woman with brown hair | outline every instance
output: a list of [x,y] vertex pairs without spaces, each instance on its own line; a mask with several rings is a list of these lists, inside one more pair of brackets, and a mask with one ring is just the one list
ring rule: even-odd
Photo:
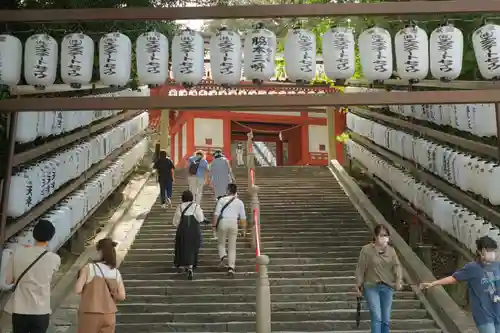
[[81,296],[78,312],[78,333],[115,333],[116,315],[117,309],[116,302],[124,300],[126,296],[123,281],[120,273],[116,267],[117,265],[116,252],[115,248],[117,244],[109,238],[105,238],[100,240],[97,244],[98,260],[88,264],[81,270],[75,286],[75,292]]
[[371,333],[389,333],[391,309],[394,290],[401,290],[403,286],[403,279],[402,268],[395,249],[389,245],[390,232],[384,225],[379,224],[374,229],[373,241],[362,247],[356,269],[356,288],[359,296],[364,295],[370,312],[371,324]]

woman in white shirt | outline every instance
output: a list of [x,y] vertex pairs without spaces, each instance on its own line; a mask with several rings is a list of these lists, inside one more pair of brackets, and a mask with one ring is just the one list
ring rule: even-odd
[[175,246],[174,264],[177,268],[184,267],[188,280],[193,280],[193,269],[196,269],[198,254],[202,241],[202,236],[199,223],[205,220],[203,211],[199,205],[193,202],[194,199],[191,191],[187,190],[183,192],[181,199],[181,203],[177,208],[173,219],[173,223],[177,228]]

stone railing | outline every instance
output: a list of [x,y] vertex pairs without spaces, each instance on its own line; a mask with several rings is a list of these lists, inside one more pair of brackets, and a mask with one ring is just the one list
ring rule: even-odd
[[253,145],[253,135],[250,131],[248,135],[247,146],[248,186],[251,201],[252,237],[252,245],[255,250],[257,263],[257,276],[256,293],[256,333],[271,333],[271,304],[270,287],[268,273],[269,258],[261,254],[260,231],[260,205],[258,195],[259,189],[255,182],[255,162],[254,155],[252,151]]

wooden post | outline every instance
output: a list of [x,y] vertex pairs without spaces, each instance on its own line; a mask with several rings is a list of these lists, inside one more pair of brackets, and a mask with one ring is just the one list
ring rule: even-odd
[[419,222],[417,217],[416,216],[412,216],[410,217],[409,230],[409,244],[414,251],[417,249],[418,245],[422,243],[422,227]]
[[325,111],[327,116],[327,124],[328,146],[328,160],[330,161],[337,158],[336,146],[337,144],[335,129],[335,108],[331,107],[327,107]]
[[271,302],[270,287],[268,273],[268,268],[269,260],[268,256],[264,255],[257,256],[257,262],[259,266],[257,282],[256,309],[256,333],[271,333]]
[[160,137],[159,141],[160,143],[160,147],[162,150],[166,150],[168,153],[170,150],[170,143],[169,122],[169,118],[170,112],[167,108],[167,110],[163,110],[161,111],[160,122],[159,131],[160,129]]
[[[467,294],[468,292],[466,283],[461,282],[456,284],[449,286],[449,293],[452,298],[459,306],[464,307],[468,305],[468,299]],[[456,254],[457,255],[455,263],[455,269],[457,270],[463,267],[469,261],[460,255]]]

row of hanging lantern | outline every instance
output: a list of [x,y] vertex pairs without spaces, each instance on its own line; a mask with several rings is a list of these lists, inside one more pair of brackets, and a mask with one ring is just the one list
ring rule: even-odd
[[[434,30],[429,38],[424,30],[412,23],[398,32],[394,38],[397,74],[402,78],[415,81],[427,77],[429,70],[435,79],[446,80],[456,79],[461,74],[464,42],[462,32],[448,23]],[[243,50],[244,74],[247,80],[258,82],[270,80],[275,74],[276,35],[259,23],[254,29],[245,32],[243,44],[238,33],[221,28],[210,40],[211,73],[216,84],[226,85],[240,82]],[[174,80],[187,86],[197,85],[204,77],[204,38],[199,32],[188,29],[175,33],[172,42],[172,72]],[[358,40],[360,61],[365,79],[372,81],[389,79],[393,74],[393,62],[392,39],[388,31],[378,26],[361,32]],[[114,32],[103,35],[99,42],[99,68],[101,83],[112,86],[123,86],[127,84],[131,74],[132,42],[125,34]],[[53,84],[56,78],[58,57],[58,45],[55,39],[45,33],[30,36],[26,42],[24,53],[24,77],[28,84],[41,87]],[[136,44],[136,58],[137,74],[141,84],[161,85],[168,79],[169,40],[160,32],[152,31],[139,35]],[[290,80],[296,82],[309,82],[316,76],[316,35],[307,29],[295,28],[288,31],[284,47],[285,71]],[[61,77],[64,82],[76,86],[91,82],[94,59],[94,43],[90,37],[82,33],[73,33],[64,37],[61,43]],[[347,79],[353,76],[355,71],[355,41],[353,29],[338,27],[329,30],[322,37],[323,58],[325,74],[329,79]],[[481,74],[487,79],[500,78],[500,58],[494,56],[500,52],[500,25],[486,24],[473,33],[473,47]],[[15,85],[20,81],[21,72],[22,44],[16,37],[9,35],[0,35],[0,84]]]
[[[467,209],[463,206],[451,200],[442,193],[421,183],[409,174],[395,167],[352,140],[346,141],[346,148],[348,156],[355,159],[368,169],[370,173],[374,175],[385,183],[418,210],[428,216],[438,227],[452,236],[467,247],[474,253],[476,252],[476,246],[475,241],[480,237],[487,235],[500,242],[500,230],[488,221]],[[496,251],[500,256],[500,250]]]
[[480,137],[492,137],[497,136],[495,104],[438,104],[434,105],[426,104],[421,105],[390,105],[388,109],[392,112],[399,115],[433,123],[442,126],[449,126],[461,131],[470,133]]
[[70,146],[38,161],[34,162],[12,175],[8,196],[6,214],[10,217],[16,218],[23,215],[52,194],[68,182],[79,177],[94,165],[107,157],[114,151],[122,146],[136,135],[148,128],[148,112],[144,112],[132,119],[122,123],[103,133],[94,136],[85,141]]
[[[89,125],[97,121],[109,118],[123,112],[123,110],[96,110],[66,111],[61,110],[59,111],[28,111],[18,113],[15,141],[22,144],[34,141],[39,138],[48,138],[67,134],[75,130]],[[122,97],[145,96],[149,96],[149,89],[144,89],[138,90],[127,89],[116,92],[86,96],[82,98],[108,97]]]
[[493,162],[455,149],[449,146],[440,144],[423,138],[416,137],[411,134],[395,129],[348,112],[347,119],[347,125],[350,130],[369,139],[379,146],[383,147],[408,160],[415,162],[424,169],[436,175],[465,192],[472,192],[486,199],[493,205],[500,205],[500,193],[498,189],[500,185],[500,166]]
[[[117,186],[123,182],[129,173],[141,160],[148,151],[148,139],[143,139],[130,150],[119,157],[115,162],[92,178],[79,189],[69,195],[42,216],[41,219],[50,221],[55,226],[55,235],[48,245],[48,251],[55,251],[59,248],[66,242],[73,232],[85,219]],[[6,242],[2,255],[2,268],[0,272],[0,280],[5,281],[5,264],[8,263],[8,259],[18,246],[33,246],[35,242],[32,232],[34,227],[38,221],[35,221],[22,230]],[[3,286],[4,282],[0,284],[0,290]]]

